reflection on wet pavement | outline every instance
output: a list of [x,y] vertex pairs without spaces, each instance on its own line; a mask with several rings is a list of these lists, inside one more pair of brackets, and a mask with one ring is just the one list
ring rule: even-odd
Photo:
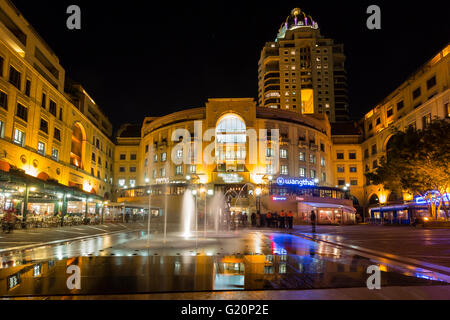
[[[234,232],[183,240],[173,234],[165,243],[159,236],[153,236],[147,248],[147,236],[145,232],[126,233],[101,237],[50,247],[45,247],[11,254],[2,258],[0,273],[0,296],[96,294],[122,294],[164,292],[184,292],[230,290],[316,289],[325,288],[365,287],[368,276],[366,272],[368,265],[379,264],[382,271],[382,286],[406,285],[425,285],[442,284],[437,277],[420,273],[416,274],[375,261],[351,251],[287,234],[255,232]],[[66,272],[68,265],[78,265],[81,270],[81,290],[71,290],[67,288],[66,281],[69,276]]]

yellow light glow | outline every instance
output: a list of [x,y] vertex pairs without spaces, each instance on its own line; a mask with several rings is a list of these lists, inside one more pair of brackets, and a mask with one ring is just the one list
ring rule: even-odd
[[260,196],[262,192],[262,189],[259,187],[255,189],[255,192],[256,196]]
[[314,112],[314,93],[313,89],[302,89],[301,92],[301,97],[302,113],[307,114],[313,114]]
[[29,175],[35,177],[37,177],[38,173],[36,168],[35,168],[31,165],[24,165],[22,168],[28,176]]
[[386,194],[384,193],[380,193],[379,199],[380,203],[381,204],[385,204],[386,202]]
[[90,182],[91,181],[84,181],[83,184],[83,190],[86,192],[90,192],[92,190],[92,186]]

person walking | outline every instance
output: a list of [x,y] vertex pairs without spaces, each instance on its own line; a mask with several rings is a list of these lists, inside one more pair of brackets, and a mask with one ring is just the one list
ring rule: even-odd
[[260,227],[264,228],[265,226],[266,228],[266,219],[267,215],[264,213],[263,212],[260,216]]
[[285,221],[286,215],[283,209],[280,213],[279,218],[279,228],[281,229],[285,229]]
[[313,209],[311,212],[310,221],[311,219],[312,228],[312,232],[315,233],[316,231],[316,215]]
[[257,217],[254,211],[251,216],[251,221],[252,227],[256,227],[256,223]]
[[266,215],[267,225],[270,229],[272,222],[272,213],[269,211]]
[[287,215],[287,217],[289,229],[293,229],[293,214],[291,210],[290,210]]

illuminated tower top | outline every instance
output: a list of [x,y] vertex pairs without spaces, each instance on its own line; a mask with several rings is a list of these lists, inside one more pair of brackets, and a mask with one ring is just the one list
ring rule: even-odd
[[308,15],[299,8],[294,8],[281,26],[277,35],[277,39],[284,39],[285,35],[288,30],[292,30],[300,28],[309,28],[318,29],[319,27],[317,22],[313,20],[313,18],[309,15]]

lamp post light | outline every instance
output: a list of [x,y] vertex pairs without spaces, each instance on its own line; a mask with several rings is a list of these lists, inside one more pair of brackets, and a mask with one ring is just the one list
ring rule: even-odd
[[257,214],[260,214],[261,204],[261,195],[262,191],[261,187],[258,186],[255,190],[255,194],[257,199]]

